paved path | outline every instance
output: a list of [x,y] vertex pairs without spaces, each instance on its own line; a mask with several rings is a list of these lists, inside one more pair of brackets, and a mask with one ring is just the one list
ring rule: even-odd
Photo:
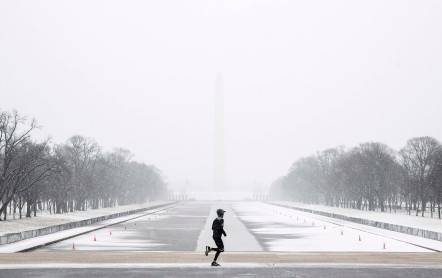
[[147,266],[141,267],[137,267],[117,268],[109,266],[105,268],[71,268],[67,267],[57,268],[6,269],[1,270],[2,276],[11,278],[18,277],[31,277],[35,278],[42,277],[46,278],[57,277],[118,277],[153,277],[157,278],[170,277],[224,277],[253,277],[304,278],[310,278],[314,277],[325,278],[370,278],[374,277],[381,278],[389,278],[393,277],[404,278],[435,277],[442,277],[442,268],[393,267],[377,266],[372,267],[362,266],[333,267],[327,266],[310,266],[306,267],[292,266],[286,266],[276,267],[251,265],[249,266],[227,267],[212,268],[207,266],[185,266],[151,267]]
[[[353,252],[349,253],[345,252],[240,252],[226,252],[220,256],[220,263],[227,263],[231,264],[240,263],[254,263],[277,264],[289,263],[292,264],[370,264],[403,265],[407,264],[414,265],[423,265],[442,266],[442,253],[413,253]],[[32,252],[8,254],[0,254],[0,265],[23,264],[117,264],[174,263],[196,263],[207,264],[211,260],[201,252],[126,252],[82,251],[73,251],[69,252],[42,252],[36,253]]]
[[223,237],[223,241],[226,247],[227,246],[229,251],[263,251],[263,247],[261,245],[248,228],[246,227],[235,209],[235,203],[225,202],[218,202],[211,205],[211,209],[209,213],[204,227],[199,236],[196,250],[203,252],[207,245],[214,247],[216,247],[212,238],[213,232],[211,228],[214,219],[217,217],[216,212],[217,209],[222,208],[227,211],[224,216],[226,225],[225,229],[229,236]]

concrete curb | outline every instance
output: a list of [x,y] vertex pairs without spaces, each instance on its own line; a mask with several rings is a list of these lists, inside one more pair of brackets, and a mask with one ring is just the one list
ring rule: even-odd
[[346,216],[344,215],[331,213],[298,207],[294,206],[286,205],[270,202],[266,202],[266,203],[287,208],[324,216],[351,222],[365,225],[383,229],[402,233],[425,238],[440,241],[442,241],[442,233],[433,231],[415,228],[411,227],[388,223],[359,218]]
[[6,234],[0,237],[0,246],[16,242],[23,240],[46,235],[66,230],[80,227],[89,225],[94,223],[116,218],[132,214],[143,212],[149,210],[163,207],[169,205],[174,204],[179,202],[164,203],[166,204],[157,205],[139,209],[116,213],[108,215],[86,219],[79,221],[71,222],[43,228],[16,233]]

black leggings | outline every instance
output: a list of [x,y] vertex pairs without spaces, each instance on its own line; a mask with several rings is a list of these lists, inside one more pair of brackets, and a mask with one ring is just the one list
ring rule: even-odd
[[221,252],[224,252],[224,246],[223,242],[220,235],[220,237],[218,237],[214,236],[213,238],[217,247],[218,248],[211,248],[211,250],[217,251],[215,255],[214,261],[216,261],[218,257]]

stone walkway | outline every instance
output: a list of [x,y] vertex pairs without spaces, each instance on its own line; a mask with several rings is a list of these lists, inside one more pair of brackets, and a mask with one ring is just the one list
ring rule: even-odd
[[[225,252],[220,257],[220,263],[243,263],[288,264],[363,264],[404,265],[425,265],[442,266],[442,253],[396,253],[366,252],[348,253],[326,252],[299,253],[269,252]],[[151,264],[162,263],[166,264],[175,263],[207,263],[211,261],[212,256],[207,257],[201,252],[102,252],[80,251],[72,251],[70,252],[53,252],[37,253],[26,253],[0,254],[0,265],[21,264],[129,264]]]

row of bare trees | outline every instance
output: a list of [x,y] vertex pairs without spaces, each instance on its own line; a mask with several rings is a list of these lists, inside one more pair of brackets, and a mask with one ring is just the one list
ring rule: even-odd
[[428,209],[432,217],[434,212],[438,211],[438,217],[441,218],[442,189],[442,147],[438,140],[431,137],[416,137],[407,141],[406,145],[398,153],[383,143],[365,143],[346,151],[344,147],[328,149],[305,158],[301,158],[294,163],[287,174],[274,182],[270,191],[273,198],[287,199],[306,203],[321,204],[332,206],[350,207],[357,209],[389,211],[404,207],[410,215],[412,210],[418,215],[420,211],[422,217]]
[[32,132],[38,128],[35,120],[29,120],[15,112],[0,111],[0,220],[6,220],[8,215],[18,213],[22,218],[22,211],[26,211],[26,217],[36,216],[37,210],[47,209],[51,213],[62,213],[120,205],[140,203],[161,197],[166,191],[166,186],[160,171],[156,167],[133,161],[130,151],[123,149],[116,149],[111,152],[102,152],[100,146],[92,139],[81,136],[72,136],[65,144],[52,144],[49,139],[42,142],[35,142],[31,137]]

